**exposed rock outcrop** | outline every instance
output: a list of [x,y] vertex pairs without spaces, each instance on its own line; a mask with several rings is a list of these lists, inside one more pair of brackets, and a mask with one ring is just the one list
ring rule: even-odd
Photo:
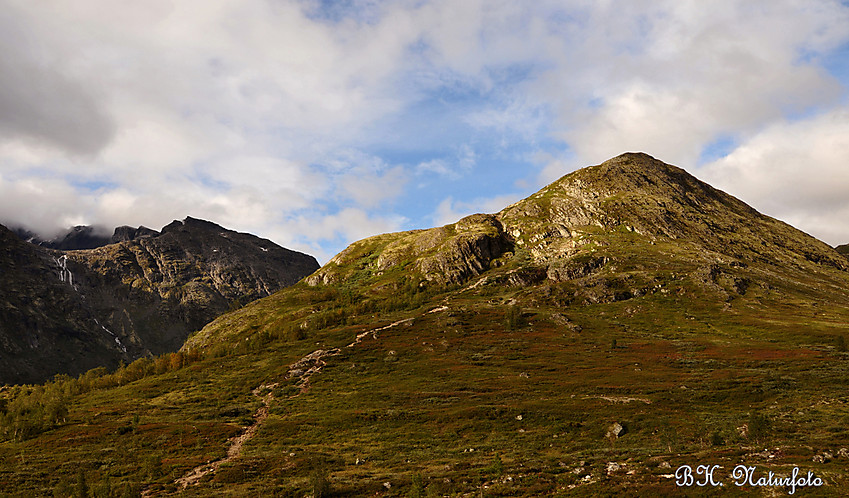
[[743,261],[755,260],[770,263],[787,263],[797,265],[801,261],[810,261],[844,270],[849,269],[849,264],[827,245],[782,222],[761,214],[743,202],[700,181],[682,169],[667,164],[641,153],[626,153],[599,165],[582,169],[560,179],[531,196],[504,209],[497,216],[508,233],[537,260],[544,261],[568,257],[579,252],[582,245],[599,243],[600,238],[593,235],[617,230],[635,233],[650,240],[674,240],[680,243],[688,243]]
[[311,285],[335,283],[351,277],[357,272],[378,273],[395,268],[404,268],[413,271],[425,281],[443,285],[460,283],[489,269],[495,260],[511,250],[513,245],[498,219],[494,215],[476,214],[464,218],[456,223],[437,228],[377,236],[353,244],[334,258],[321,270],[306,280]]

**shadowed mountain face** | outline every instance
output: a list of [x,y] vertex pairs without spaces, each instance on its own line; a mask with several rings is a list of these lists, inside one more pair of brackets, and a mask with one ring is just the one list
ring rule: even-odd
[[46,379],[57,373],[75,374],[97,366],[114,366],[120,361],[129,362],[142,356],[177,350],[191,331],[197,330],[219,314],[293,284],[319,267],[313,257],[282,248],[267,240],[250,235],[231,231],[209,222],[188,218],[165,226],[161,233],[143,228],[119,227],[113,237],[122,241],[87,250],[55,251],[24,242],[2,227],[3,258],[0,263],[4,285],[0,292],[5,314],[0,325],[0,382],[29,382]]
[[46,379],[59,372],[80,372],[102,365],[112,365],[125,356],[117,350],[115,342],[97,325],[96,317],[70,284],[60,280],[57,258],[61,253],[52,253],[20,240],[16,235],[0,225],[0,330],[0,383],[32,382]]
[[[235,496],[255,494],[257,489],[286,496],[304,496],[319,490],[341,495],[474,496],[675,496],[683,492],[671,477],[680,465],[720,465],[715,477],[736,491],[730,472],[739,464],[786,476],[793,467],[825,478],[820,495],[837,495],[849,485],[847,416],[849,292],[849,261],[825,244],[646,154],[626,154],[571,174],[495,214],[476,214],[444,227],[380,235],[355,242],[302,282],[217,318],[188,338],[179,354],[154,362],[141,360],[110,375],[90,375],[48,388],[46,395],[9,394],[7,415],[1,419],[0,478],[16,489],[39,493],[76,480],[76,466],[100,459],[84,477],[150,494],[213,495],[223,489]],[[199,248],[183,241],[175,248],[163,238],[203,229],[188,221],[167,226],[160,236],[66,255],[76,282],[120,274],[131,291],[167,301],[168,289],[180,295],[169,304],[217,302],[213,295],[176,282],[199,264],[181,253],[204,254],[204,265],[212,265],[216,230],[206,230]],[[46,418],[24,438],[10,415],[74,389],[89,390],[70,400],[67,418]],[[18,472],[21,455],[39,454],[47,444],[57,447],[51,458],[28,461],[28,472]],[[207,288],[239,287],[214,271],[208,271]],[[108,309],[110,296],[89,294],[95,309]],[[154,276],[145,253],[157,254]],[[750,485],[743,493],[770,492]]]

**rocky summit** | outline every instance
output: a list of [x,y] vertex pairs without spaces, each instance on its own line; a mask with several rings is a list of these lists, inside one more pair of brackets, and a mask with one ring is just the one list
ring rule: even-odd
[[[403,268],[406,274],[421,278],[422,284],[458,284],[502,266],[509,266],[512,280],[530,283],[565,281],[597,271],[617,260],[633,260],[644,251],[658,253],[658,262],[667,258],[657,245],[675,245],[676,251],[693,253],[703,272],[712,274],[734,272],[752,263],[805,270],[813,263],[842,271],[849,269],[846,260],[826,244],[782,222],[759,213],[741,201],[698,180],[682,169],[664,163],[645,154],[627,153],[597,166],[585,168],[562,178],[529,197],[494,214],[476,214],[444,227],[376,236],[353,244],[306,280],[311,285],[338,283],[357,275],[377,276],[393,268]],[[520,252],[524,257],[519,265],[508,263]]]
[[[177,350],[191,331],[197,330],[218,315],[293,284],[319,266],[311,256],[285,249],[265,239],[228,230],[211,222],[188,218],[169,224],[159,232],[144,228],[118,227],[110,243],[93,249],[58,251],[20,241],[6,228],[0,229],[5,255],[0,265],[4,274],[4,286],[0,292],[5,314],[0,327],[0,382],[29,382],[48,379],[57,373],[76,374],[98,366],[114,367],[121,361],[128,363],[137,358]],[[87,231],[79,229],[71,232],[79,234]]]
[[[140,359],[111,373],[96,371],[33,389],[6,390],[0,437],[0,480],[27,494],[68,494],[82,483],[135,494],[188,496],[274,494],[286,496],[668,496],[695,493],[765,495],[787,492],[776,480],[805,475],[805,492],[839,497],[848,486],[849,432],[847,428],[849,261],[829,246],[648,155],[630,153],[572,173],[497,213],[472,215],[444,227],[379,235],[355,242],[314,273],[286,289],[220,316],[189,337],[179,353]],[[156,278],[148,278],[142,250],[120,245],[67,254],[69,269],[95,275],[126,274],[129,290],[159,296],[193,266],[160,247]],[[184,284],[178,302],[217,302]],[[138,239],[147,245],[192,223],[169,225],[159,237]],[[714,469],[710,487],[695,486],[706,477],[698,469]],[[741,465],[753,480],[742,482],[732,472]],[[677,479],[690,468],[694,482]],[[210,275],[207,286],[227,284]]]

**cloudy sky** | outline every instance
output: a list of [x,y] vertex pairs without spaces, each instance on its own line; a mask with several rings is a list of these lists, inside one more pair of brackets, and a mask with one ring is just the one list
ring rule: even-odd
[[756,207],[832,244],[849,242],[849,2],[821,0],[718,1],[493,0],[147,0],[140,2],[105,0],[0,0],[0,222],[48,232],[76,224],[161,226],[189,215],[266,237],[282,245],[314,254],[323,262],[356,239],[377,233],[445,224],[473,212],[493,212],[577,168],[598,163],[626,151],[642,151],[679,166]]

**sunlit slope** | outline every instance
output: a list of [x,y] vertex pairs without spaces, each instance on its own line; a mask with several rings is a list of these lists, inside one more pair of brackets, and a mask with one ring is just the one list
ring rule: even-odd
[[[489,292],[492,287],[519,286],[526,293],[560,306],[620,301],[657,293],[684,292],[683,281],[711,294],[709,302],[734,313],[734,301],[747,296],[749,302],[772,298],[782,301],[796,295],[845,302],[849,262],[828,245],[784,223],[761,214],[735,198],[713,188],[679,169],[642,154],[625,154],[602,164],[577,171],[493,215],[477,214],[440,228],[380,235],[354,243],[305,280],[308,285],[340,294],[356,306],[407,300],[405,296],[467,286]],[[214,322],[187,342],[186,348],[202,348],[231,342],[228,337],[251,332],[238,324],[251,319],[257,329],[268,325],[289,326],[299,319],[301,329],[320,319],[307,307],[292,317],[268,309],[284,310],[284,306],[271,303],[292,301],[294,294],[283,293]]]
[[846,334],[849,321],[849,279],[845,259],[824,244],[649,156],[630,154],[572,174],[494,215],[474,215],[446,227],[372,237],[355,243],[303,282],[217,319],[189,339],[181,354],[125,369],[113,375],[70,381],[46,388],[44,396],[63,389],[68,399],[65,419],[23,438],[10,431],[0,449],[0,479],[7,487],[39,494],[75,488],[81,476],[90,486],[153,493],[305,496],[311,494],[414,496],[667,495],[681,491],[670,477],[679,465],[723,464],[725,489],[690,489],[688,494],[741,491],[759,495],[773,490],[734,486],[728,474],[739,462],[787,475],[795,465],[824,478],[825,487],[805,490],[807,496],[839,496],[847,484],[849,449]]

